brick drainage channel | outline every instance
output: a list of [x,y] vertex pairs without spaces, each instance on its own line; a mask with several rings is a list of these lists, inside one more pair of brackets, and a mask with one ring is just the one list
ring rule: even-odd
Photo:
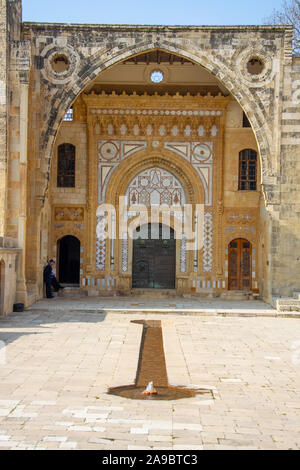
[[[211,399],[213,395],[210,389],[192,389],[181,387],[170,386],[168,382],[162,333],[161,321],[157,320],[135,320],[131,323],[143,324],[143,331],[137,372],[135,386],[127,385],[119,387],[110,388],[108,391],[109,394],[120,396],[124,398],[140,400],[175,400],[194,397],[200,394],[206,394]],[[149,383],[153,381],[156,393],[150,394],[145,394],[145,389]]]

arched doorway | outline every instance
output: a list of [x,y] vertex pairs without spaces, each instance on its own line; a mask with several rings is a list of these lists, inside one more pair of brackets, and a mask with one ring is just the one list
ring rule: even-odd
[[245,239],[235,239],[229,243],[228,254],[229,264],[228,277],[229,275],[228,286],[229,290],[240,290],[247,291],[251,290],[251,269],[252,247],[251,243]]
[[139,288],[175,289],[176,260],[176,246],[175,233],[173,229],[163,224],[146,224],[137,228],[134,234],[133,247],[132,280],[132,288]]
[[76,237],[68,235],[62,238],[58,241],[58,246],[59,272],[59,282],[64,284],[79,284],[80,280],[80,241]]

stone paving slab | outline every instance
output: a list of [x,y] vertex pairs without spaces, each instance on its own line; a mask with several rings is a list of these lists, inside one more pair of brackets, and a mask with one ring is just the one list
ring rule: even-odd
[[140,312],[106,314],[90,313],[83,311],[39,311],[35,309],[15,314],[0,319],[0,340],[5,343],[5,357],[0,364],[0,449],[119,449],[168,449],[172,450],[215,449],[300,449],[300,337],[299,318],[194,316],[176,314],[160,315],[148,314],[147,319],[161,319],[169,382],[178,382],[182,385],[215,387],[216,394],[210,398],[198,395],[194,398],[168,402],[128,400],[107,394],[107,388],[115,384],[124,385],[132,383],[137,365],[141,336],[141,325],[132,324],[131,320],[144,319]]

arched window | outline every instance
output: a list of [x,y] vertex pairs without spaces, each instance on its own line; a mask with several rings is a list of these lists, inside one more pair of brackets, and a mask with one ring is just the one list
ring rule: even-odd
[[57,187],[75,187],[75,147],[71,144],[63,144],[58,147],[58,152],[57,175]]
[[252,149],[243,149],[239,154],[239,190],[257,190],[257,175],[256,177],[257,171],[257,152]]

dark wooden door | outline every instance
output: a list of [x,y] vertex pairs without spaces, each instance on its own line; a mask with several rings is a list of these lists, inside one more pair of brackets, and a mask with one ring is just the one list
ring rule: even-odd
[[229,245],[229,290],[251,290],[251,267],[252,247],[250,242],[244,239],[237,239],[232,241]]
[[174,235],[174,231],[170,229],[170,238],[163,238],[164,234],[162,228],[162,224],[159,225],[159,237],[156,239],[151,239],[151,224],[148,224],[148,239],[139,237],[133,241],[133,261],[132,284],[132,288],[150,288],[171,289],[175,288],[176,253],[176,241]]

